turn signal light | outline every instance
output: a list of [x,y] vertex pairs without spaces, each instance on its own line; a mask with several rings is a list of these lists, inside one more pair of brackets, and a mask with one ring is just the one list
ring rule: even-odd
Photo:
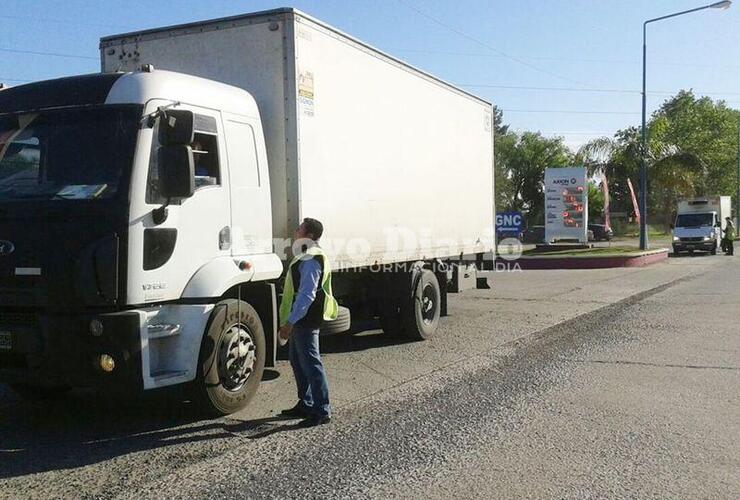
[[240,270],[244,271],[248,271],[252,269],[252,265],[251,262],[245,261],[240,261],[238,266]]
[[97,357],[97,363],[102,371],[108,373],[112,372],[115,368],[115,361],[113,357],[107,354],[103,354]]

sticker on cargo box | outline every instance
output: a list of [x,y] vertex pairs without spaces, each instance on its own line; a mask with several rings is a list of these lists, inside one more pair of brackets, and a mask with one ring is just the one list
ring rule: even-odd
[[492,128],[492,123],[493,119],[491,111],[486,110],[484,118],[484,128],[486,132],[491,132]]
[[301,71],[298,80],[298,99],[304,115],[310,116],[314,116],[314,76],[312,72],[308,71]]

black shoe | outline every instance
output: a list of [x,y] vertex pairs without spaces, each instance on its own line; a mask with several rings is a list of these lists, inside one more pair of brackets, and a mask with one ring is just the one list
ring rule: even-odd
[[310,414],[300,402],[293,407],[289,409],[282,410],[281,413],[282,416],[294,418],[302,418],[310,416]]
[[331,422],[331,416],[327,415],[310,415],[301,421],[297,426],[304,427],[311,427],[328,424]]

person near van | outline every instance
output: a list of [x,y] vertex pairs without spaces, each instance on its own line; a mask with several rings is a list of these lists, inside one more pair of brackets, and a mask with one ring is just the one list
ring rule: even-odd
[[723,251],[729,255],[734,255],[734,248],[735,230],[734,225],[730,217],[726,217],[726,226],[724,230],[724,235],[722,239],[722,247]]
[[332,295],[331,282],[331,273],[327,257],[318,244],[323,232],[323,225],[317,219],[305,218],[294,233],[294,240],[304,246],[302,252],[295,256],[288,268],[280,308],[280,324],[279,335],[282,340],[289,339],[289,356],[297,387],[298,401],[294,407],[282,411],[282,415],[289,417],[303,418],[300,425],[309,427],[331,422],[328,381],[319,350],[319,334],[322,321],[336,318],[338,305]]

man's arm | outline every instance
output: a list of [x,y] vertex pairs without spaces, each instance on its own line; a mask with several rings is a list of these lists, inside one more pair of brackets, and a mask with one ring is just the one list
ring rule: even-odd
[[293,325],[304,317],[316,297],[317,291],[320,285],[321,269],[319,262],[315,259],[311,259],[299,263],[300,281],[300,285],[288,319],[288,323]]

